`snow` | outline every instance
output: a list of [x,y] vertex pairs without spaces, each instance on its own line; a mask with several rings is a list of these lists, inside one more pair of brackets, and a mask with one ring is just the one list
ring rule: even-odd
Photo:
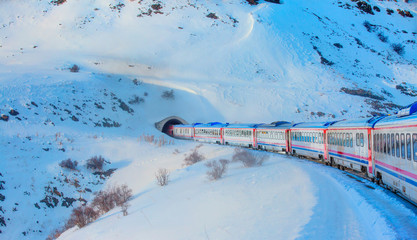
[[[264,2],[252,7],[243,1],[216,1],[184,0],[161,2],[161,13],[144,14],[155,1],[70,0],[58,6],[51,5],[49,0],[30,0],[26,1],[0,1],[0,114],[8,114],[11,107],[21,113],[7,122],[0,121],[0,182],[4,187],[0,192],[6,199],[0,202],[0,218],[4,216],[6,226],[0,225],[0,239],[45,239],[50,233],[64,225],[73,208],[94,197],[93,193],[111,185],[127,184],[135,193],[127,216],[122,216],[120,209],[115,209],[83,229],[70,229],[62,235],[61,239],[112,239],[116,238],[175,239],[375,239],[416,238],[416,211],[414,207],[388,192],[363,180],[353,179],[340,171],[298,159],[272,154],[264,166],[246,169],[233,162],[225,177],[215,182],[207,180],[204,162],[188,167],[183,166],[184,156],[199,145],[195,143],[164,138],[163,144],[146,142],[144,136],[164,137],[154,127],[154,123],[168,116],[177,115],[190,122],[268,123],[280,120],[295,122],[313,122],[370,116],[374,112],[392,112],[388,104],[407,105],[415,100],[413,96],[403,94],[395,87],[404,82],[411,90],[417,87],[417,51],[415,41],[417,25],[417,2],[368,1],[382,10],[374,15],[361,13],[357,8],[346,9],[341,5],[354,3],[346,0],[286,1],[281,5]],[[88,158],[101,154],[108,162],[104,170],[117,169],[110,177],[101,178],[85,167]],[[225,158],[230,160],[234,149],[210,144],[198,148],[208,160]],[[387,99],[379,102],[383,107],[376,109],[371,99],[339,92],[343,86],[350,89],[363,88]],[[166,168],[172,173],[169,185],[163,188],[156,185],[154,173],[160,168]],[[78,161],[78,171],[63,170],[58,163],[69,158]],[[405,18],[396,13],[387,16],[387,9],[409,9],[416,17]],[[59,199],[57,206],[52,208],[41,202],[45,195]],[[404,45],[404,53],[401,57],[391,49],[393,42]],[[68,208],[61,206],[65,197],[74,198],[75,202]],[[363,25],[365,20],[376,26],[374,32],[368,32]],[[174,89],[174,99],[163,99],[161,94]],[[377,36],[380,31],[389,39],[383,44]],[[322,64],[320,55],[335,64],[330,66]],[[68,70],[76,63],[81,70],[75,74]],[[55,186],[63,198],[50,192]],[[215,13],[218,19],[207,18],[208,13]],[[125,7],[112,8],[122,2]]]

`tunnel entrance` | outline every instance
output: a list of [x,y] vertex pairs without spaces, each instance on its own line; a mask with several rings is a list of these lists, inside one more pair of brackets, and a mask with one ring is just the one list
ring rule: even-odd
[[173,116],[166,118],[156,123],[155,122],[155,127],[160,131],[164,133],[166,133],[168,132],[168,128],[170,125],[187,124],[188,124],[188,122],[181,118],[176,116]]

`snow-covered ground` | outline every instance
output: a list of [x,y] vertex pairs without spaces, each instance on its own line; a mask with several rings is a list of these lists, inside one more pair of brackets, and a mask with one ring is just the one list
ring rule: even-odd
[[[135,190],[128,216],[123,216],[120,209],[116,209],[99,218],[96,222],[80,230],[72,229],[66,232],[60,239],[236,239],[415,239],[417,235],[417,212],[414,207],[376,185],[329,167],[291,157],[271,153],[267,162],[262,167],[244,168],[238,163],[232,163],[226,175],[218,181],[209,181],[206,175],[207,168],[204,161],[189,167],[172,171],[170,185],[163,187],[157,186],[153,177],[143,173],[143,168],[148,167],[154,171],[152,161],[156,155],[158,163],[173,169],[180,167],[183,160],[183,153],[177,153],[173,150],[179,146],[163,147],[160,153],[131,163],[135,167],[122,169],[113,177],[112,181],[122,181],[129,179],[129,183]],[[231,159],[234,150],[229,147],[206,145],[199,149],[209,159]],[[179,142],[182,150],[185,144]]]
[[[215,182],[208,181],[204,162],[187,168],[183,166],[184,155],[189,153],[196,144],[165,138],[163,146],[146,142],[143,135],[153,135],[159,139],[163,135],[154,129],[154,123],[168,116],[177,115],[191,122],[270,122],[280,120],[303,121],[364,116],[379,112],[391,112],[414,101],[417,94],[417,2],[368,1],[381,10],[373,15],[359,11],[354,2],[346,0],[288,1],[276,4],[261,1],[259,5],[251,6],[244,1],[204,1],[196,0],[160,1],[68,0],[63,4],[55,5],[46,0],[0,1],[0,114],[9,114],[10,120],[0,122],[0,239],[44,239],[54,230],[64,225],[73,208],[93,198],[93,193],[107,186],[126,183],[135,193],[127,216],[123,217],[117,208],[85,228],[64,233],[63,239],[127,238],[164,239],[296,239],[411,239],[416,238],[416,209],[392,194],[372,184],[350,177],[342,172],[313,163],[273,154],[264,166],[246,169],[233,162],[225,177]],[[101,154],[108,162],[104,170],[117,169],[110,177],[95,175],[85,166],[88,158]],[[199,148],[207,159],[231,158],[233,149],[210,145]],[[172,171],[169,185],[163,188],[156,186],[154,174],[161,166]],[[60,168],[59,163],[69,158],[78,161],[78,171],[71,171]],[[414,18],[402,17],[396,9],[409,10]],[[399,44],[404,47],[401,55],[392,50],[392,44]],[[162,98],[163,93],[172,90],[174,98]],[[20,115],[10,117],[10,107],[16,109]],[[79,72],[69,72],[74,63],[80,67]],[[162,9],[149,11],[153,4],[160,4]],[[353,89],[362,96],[346,94]],[[387,8],[395,10],[391,15],[387,15]]]

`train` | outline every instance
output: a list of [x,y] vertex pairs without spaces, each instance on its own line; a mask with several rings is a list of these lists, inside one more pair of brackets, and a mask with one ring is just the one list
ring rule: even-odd
[[174,138],[210,143],[243,147],[259,150],[278,152],[317,160],[327,165],[333,166],[343,170],[352,170],[398,194],[417,205],[417,102],[391,115],[323,122],[310,122],[292,123],[285,121],[279,121],[270,123],[234,124],[217,122],[185,124],[172,124],[167,127],[165,133]]

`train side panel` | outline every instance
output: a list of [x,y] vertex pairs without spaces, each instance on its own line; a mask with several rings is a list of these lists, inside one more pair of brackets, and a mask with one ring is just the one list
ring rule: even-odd
[[238,146],[247,147],[251,148],[256,147],[256,139],[255,135],[256,133],[255,131],[256,129],[252,127],[238,127],[228,126],[223,129],[223,141],[225,145],[231,145]]
[[172,129],[172,136],[176,138],[183,139],[192,140],[194,136],[194,130],[193,126],[189,125],[173,125],[171,130],[168,131],[171,131]]
[[373,134],[373,147],[375,166],[375,175],[377,180],[385,184],[395,192],[399,192],[400,194],[417,203],[417,116],[408,117],[408,119],[399,119],[394,116],[388,118],[384,121],[376,125]]
[[284,129],[277,129],[263,128],[261,129],[256,129],[256,138],[258,149],[273,151],[281,152],[285,152],[286,150],[286,130]]
[[368,169],[369,166],[372,165],[372,161],[369,157],[368,148],[368,128],[343,128],[339,129],[335,128],[336,129],[330,129],[327,131],[328,153],[329,157],[328,158],[329,163],[338,165],[358,171],[369,173],[372,173],[372,169]]
[[210,143],[214,143],[221,144],[222,140],[221,129],[221,127],[195,127],[194,130],[195,133],[194,138],[195,141],[205,142]]
[[298,155],[318,159],[323,159],[325,154],[324,133],[324,129],[312,129],[314,128],[306,129],[291,129],[290,140],[290,150],[293,155]]

